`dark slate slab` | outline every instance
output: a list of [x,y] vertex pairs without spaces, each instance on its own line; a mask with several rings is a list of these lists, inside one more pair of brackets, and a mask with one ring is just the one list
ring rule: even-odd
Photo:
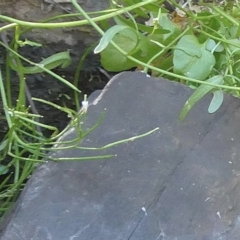
[[[99,154],[118,154],[114,159],[76,162],[49,162],[39,167],[29,181],[1,235],[1,240],[152,240],[240,240],[240,124],[239,100],[226,95],[223,105],[216,114],[207,114],[207,107],[211,96],[208,96],[196,105],[183,123],[178,123],[178,117],[184,103],[192,93],[190,89],[175,83],[160,79],[149,78],[145,74],[136,72],[116,75],[100,95],[92,102],[89,108],[86,124],[89,127],[95,124],[102,112],[106,109],[106,115],[101,125],[81,142],[83,146],[94,147],[99,147],[112,142],[138,135],[159,127],[153,134],[137,140],[128,142],[103,151],[86,151],[78,149],[70,150],[60,150],[52,154],[56,157],[62,157],[91,156]],[[69,131],[64,139],[72,139],[75,135],[74,131]]]

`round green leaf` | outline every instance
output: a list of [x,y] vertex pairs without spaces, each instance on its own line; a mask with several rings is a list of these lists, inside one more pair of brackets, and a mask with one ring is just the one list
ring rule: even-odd
[[211,72],[213,67],[215,64],[215,59],[214,55],[205,48],[205,44],[200,44],[196,38],[194,36],[190,35],[184,35],[180,40],[177,45],[175,51],[174,49],[173,60],[174,70],[175,72],[194,79],[203,80],[207,78]]
[[[137,64],[130,60],[126,56],[121,53],[111,44],[110,44],[100,53],[101,57],[101,62],[104,68],[109,71],[117,72],[126,70],[136,66],[136,65]],[[135,30],[130,28],[129,29],[125,29],[118,33],[118,34],[114,36],[113,40],[115,44],[116,44],[123,50],[128,54],[132,53],[135,48],[137,47],[138,43],[138,36]]]
[[217,45],[216,42],[212,39],[208,39],[210,40],[207,40],[205,44],[206,48],[206,50],[210,51],[211,52],[222,52],[224,49],[223,45],[218,43]]

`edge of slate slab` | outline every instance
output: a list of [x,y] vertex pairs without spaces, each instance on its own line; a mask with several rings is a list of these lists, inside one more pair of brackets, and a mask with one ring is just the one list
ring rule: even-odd
[[[27,188],[27,187],[30,183],[32,178],[34,178],[34,174],[39,168],[40,167],[46,163],[42,163],[44,164],[39,164],[39,166],[37,166],[30,178],[24,187],[24,188],[21,192],[17,200],[13,205],[11,209],[9,211],[3,218],[1,222],[0,220],[0,239],[1,237],[1,236],[4,231],[4,230],[10,222],[11,220],[14,216],[15,212],[17,212],[19,205],[18,203],[21,202],[22,199]],[[101,94],[103,90],[97,90],[92,93],[91,94],[88,98],[89,104],[92,104]]]
[[[232,101],[235,102],[233,107],[229,112],[227,106],[228,106],[225,102],[223,107],[224,108],[220,110],[220,114],[215,114],[213,118],[213,115],[209,116],[206,117],[206,122],[205,119],[201,119],[204,120],[200,125],[202,124],[204,125],[210,123],[210,125],[205,127],[204,129],[204,133],[208,134],[208,131],[212,131],[214,128],[215,124],[217,124],[216,120],[218,120],[218,117],[226,114],[224,113],[231,114],[231,112],[235,112],[237,108],[235,107],[238,106],[239,106],[239,101]],[[180,93],[178,91],[178,96],[172,94],[176,94],[174,93],[168,92],[170,95],[172,100],[176,96],[177,98],[178,100],[180,95],[181,96],[182,92],[184,94],[184,98],[181,99],[181,102],[185,100],[184,99],[189,93],[189,96],[192,92],[193,91],[186,87],[185,88],[180,84],[171,82],[171,84],[176,86],[177,85],[181,86]],[[113,82],[113,81],[117,79],[114,77],[107,86],[101,93],[101,94],[96,97],[92,102],[93,105],[97,105],[99,102],[99,101],[109,88],[109,87]],[[235,100],[233,98],[228,96],[227,99],[227,103],[228,103],[233,100]],[[44,168],[43,166],[42,172],[47,171],[48,166],[46,164]],[[202,104],[200,109],[202,109],[199,111],[203,111],[204,108],[205,110],[205,105]],[[208,96],[207,99],[204,100],[204,103],[208,102],[210,98],[209,97],[211,96]],[[191,125],[190,128],[192,128],[195,124],[189,124]],[[178,112],[178,109],[178,108],[180,105],[176,108],[175,106],[175,110],[177,109]],[[137,75],[131,75],[136,77],[139,75],[135,74]],[[173,116],[177,115],[176,111],[174,115],[173,113]],[[140,239],[135,236],[134,240],[135,239]],[[197,121],[196,117],[195,115],[194,122],[195,120]],[[140,87],[142,87],[145,85],[141,85],[140,83]],[[128,76],[127,78],[130,79],[132,78]],[[199,113],[198,114],[199,109],[198,108],[197,113],[198,115]],[[56,165],[56,163],[52,164],[50,165]],[[28,198],[30,195],[32,195],[28,193]],[[167,119],[165,118],[161,118],[165,120]],[[177,145],[176,141],[173,145],[173,147],[175,143]],[[157,108],[157,105],[155,105],[154,110],[156,106]],[[203,139],[205,136],[206,135],[203,135]],[[166,91],[166,86],[164,90]],[[201,136],[200,138],[200,143],[201,141]],[[28,199],[28,201],[31,201],[31,198],[30,200]],[[199,126],[197,123],[196,126]],[[120,76],[122,75],[118,75],[118,77]],[[130,100],[132,99],[128,99],[128,101]],[[224,118],[226,119],[226,115]],[[29,193],[33,193],[35,192],[31,192]],[[152,213],[148,213],[149,215]],[[195,133],[198,134],[198,133],[199,132]],[[186,238],[183,239],[186,240]]]

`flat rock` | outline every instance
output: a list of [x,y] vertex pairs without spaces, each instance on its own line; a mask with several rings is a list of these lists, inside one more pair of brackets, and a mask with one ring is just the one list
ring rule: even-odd
[[[140,240],[239,240],[240,230],[240,160],[239,99],[226,95],[222,107],[214,114],[207,114],[207,108],[212,96],[207,96],[196,105],[183,122],[178,121],[179,114],[185,102],[192,93],[192,90],[179,84],[162,79],[151,78],[140,72],[121,73],[114,77],[100,94],[91,97],[85,127],[90,129],[105,110],[105,116],[101,124],[82,141],[81,146],[90,147],[102,147],[107,144],[140,135],[158,127],[159,129],[151,134],[133,141],[128,141],[103,150],[85,150],[77,148],[68,150],[57,150],[51,156],[70,160],[64,162],[49,162],[40,166],[30,179],[19,199],[12,214],[5,222],[0,239],[9,240]],[[107,159],[99,159],[92,161],[70,161],[71,157],[80,157],[101,156],[106,154],[116,154],[117,156]],[[73,139],[77,133],[71,129],[61,141]]]

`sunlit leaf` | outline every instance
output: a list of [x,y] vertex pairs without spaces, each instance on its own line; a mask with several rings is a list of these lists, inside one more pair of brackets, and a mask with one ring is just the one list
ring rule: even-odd
[[[121,53],[111,44],[109,44],[101,53],[101,62],[104,68],[109,71],[117,72],[129,69],[132,67],[136,66],[136,63],[130,60],[126,56]],[[138,36],[135,30],[133,29],[127,28],[129,29],[125,29],[117,34],[113,39],[114,43],[118,45],[124,51],[129,54],[135,49],[138,44]]]
[[211,52],[222,52],[224,49],[223,45],[218,43],[217,45],[216,42],[212,39],[210,39],[206,42],[205,47],[206,45],[206,50],[210,51]]
[[99,53],[105,49],[116,34],[120,32],[125,29],[129,28],[128,26],[122,25],[116,25],[112,27],[105,32],[102,38],[101,38],[99,43],[94,50],[95,55],[96,54]]
[[215,59],[214,55],[205,48],[205,44],[200,44],[196,38],[197,37],[195,37],[191,35],[186,35],[182,37],[178,43],[174,52],[173,62],[174,66],[174,72],[181,74],[188,77],[200,80],[203,80],[207,78],[211,72],[215,63]]
[[[197,88],[187,101],[184,106],[180,114],[180,121],[181,121],[185,118],[188,113],[197,102],[201,99],[208,93],[216,87],[209,85],[203,84]],[[221,75],[217,75],[207,80],[206,82],[217,84],[222,84],[223,80],[223,76]]]
[[213,113],[217,111],[219,109],[223,102],[224,96],[222,91],[220,90],[213,92],[213,97],[208,109],[209,114],[210,113]]

